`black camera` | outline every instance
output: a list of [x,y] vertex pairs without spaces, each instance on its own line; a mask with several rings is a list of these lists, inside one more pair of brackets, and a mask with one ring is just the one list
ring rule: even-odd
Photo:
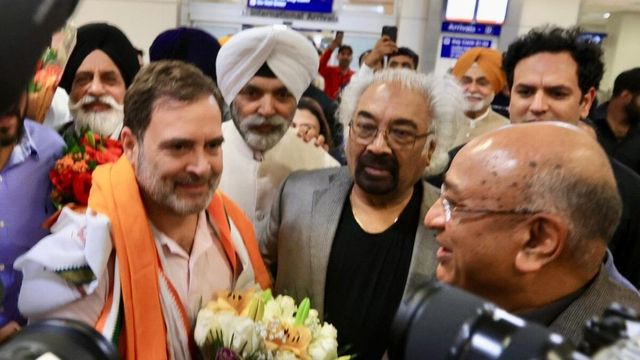
[[[393,322],[391,332],[391,343],[388,353],[390,359],[409,359],[460,360],[467,359],[506,360],[539,359],[586,359],[597,351],[629,336],[627,329],[629,322],[638,322],[638,316],[634,311],[615,304],[610,307],[602,316],[593,318],[585,325],[585,342],[576,350],[569,341],[538,324],[526,321],[503,310],[481,298],[456,288],[434,281],[418,288],[407,302],[402,303]],[[640,359],[640,352],[636,357],[623,357],[627,359]]]

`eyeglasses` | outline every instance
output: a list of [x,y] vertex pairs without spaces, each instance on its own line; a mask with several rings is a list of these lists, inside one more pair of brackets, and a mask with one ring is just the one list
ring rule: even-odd
[[[389,147],[401,149],[413,148],[417,139],[428,137],[430,135],[434,132],[429,132],[421,134],[417,134],[415,130],[411,126],[399,124],[392,124],[384,131],[383,136]],[[349,125],[351,133],[358,144],[366,146],[372,143],[377,137],[380,129],[377,124],[371,121],[351,121]]]
[[442,204],[444,212],[445,223],[449,223],[451,220],[454,212],[459,213],[471,214],[475,214],[479,217],[486,215],[530,215],[535,214],[540,212],[539,210],[523,209],[500,210],[484,209],[475,209],[453,205],[444,196],[444,192],[445,188],[444,183],[441,187],[441,193],[440,197]]

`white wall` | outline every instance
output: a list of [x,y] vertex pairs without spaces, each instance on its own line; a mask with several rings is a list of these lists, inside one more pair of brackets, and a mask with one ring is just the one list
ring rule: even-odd
[[157,35],[163,31],[178,26],[178,16],[179,0],[81,0],[71,20],[74,25],[79,26],[91,22],[107,22],[119,27],[128,37],[134,46],[144,51],[147,59],[149,47]]
[[636,13],[614,13],[608,20],[606,28],[607,37],[604,42],[605,60],[605,73],[600,87],[601,93],[609,95],[612,89],[615,78],[618,74],[631,68],[640,66],[640,14]]

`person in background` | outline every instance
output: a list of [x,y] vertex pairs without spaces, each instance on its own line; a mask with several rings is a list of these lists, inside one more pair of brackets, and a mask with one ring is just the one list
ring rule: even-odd
[[54,130],[24,118],[27,98],[25,93],[17,103],[7,109],[0,109],[0,285],[3,295],[0,301],[0,343],[27,323],[18,310],[18,300],[22,277],[21,272],[14,269],[14,260],[27,251],[49,232],[42,226],[44,222],[55,210],[50,198],[51,186],[48,175],[56,160],[63,154],[64,142]]
[[229,104],[232,120],[224,123],[222,129],[225,141],[222,146],[225,170],[221,178],[220,186],[245,212],[255,225],[257,232],[264,226],[276,189],[292,171],[339,166],[338,162],[322,149],[304,141],[296,135],[296,130],[290,127],[298,102],[316,74],[318,63],[318,57],[314,48],[304,36],[292,30],[277,26],[268,26],[245,30],[235,35],[223,46],[218,55],[216,66],[218,83],[225,101]]
[[123,125],[123,105],[125,92],[140,68],[136,50],[123,32],[115,26],[104,23],[91,23],[78,28],[76,44],[69,58],[61,79],[59,86],[66,90],[69,95],[69,107],[73,120],[61,129],[64,137],[70,135],[81,136],[83,131],[90,130],[103,136],[118,139]]
[[452,75],[458,79],[464,90],[466,103],[465,114],[468,119],[468,129],[465,133],[461,133],[455,145],[459,146],[467,142],[472,138],[496,128],[509,124],[509,120],[492,110],[491,104],[496,94],[500,93],[507,83],[502,67],[502,54],[495,50],[487,48],[477,47],[468,50],[458,58],[452,70]]
[[[336,100],[341,91],[349,82],[354,72],[350,67],[353,55],[353,51],[351,47],[342,43],[343,39],[343,32],[338,32],[333,40],[324,52],[320,58],[319,68],[319,72],[325,80],[325,84],[324,91],[332,100]],[[333,52],[337,48],[338,50],[337,58],[338,62],[338,66],[329,66],[328,64]]]
[[[581,29],[577,27],[567,28],[549,26],[533,29],[513,42],[508,48],[503,59],[503,66],[511,92],[509,111],[511,122],[515,124],[538,121],[559,121],[582,127],[589,131],[595,136],[595,132],[587,123],[587,117],[604,71],[602,59],[603,52],[599,45],[580,40]],[[640,177],[629,168],[613,158],[609,158],[623,205],[622,217],[609,245],[613,258],[607,253],[607,264],[612,273],[619,275],[617,269],[636,287],[640,286]]]
[[305,142],[314,141],[316,146],[320,146],[329,152],[333,147],[331,131],[321,107],[316,101],[308,97],[302,97],[298,103],[296,112],[290,126],[297,130],[297,134],[304,139]]
[[[364,63],[364,59],[371,53],[373,49],[371,49],[364,51],[359,57],[359,67],[362,68]],[[370,68],[375,72],[381,70],[383,67],[383,60],[382,58],[377,62],[368,67]]]
[[640,175],[640,66],[618,74],[614,82],[613,91],[611,99],[597,108],[592,118],[599,141],[609,155],[632,169]]
[[167,60],[178,60],[186,62],[196,66],[206,75],[216,82],[216,59],[221,47],[217,39],[205,31],[197,28],[180,27],[164,31],[155,38],[149,49],[149,55],[150,61]]

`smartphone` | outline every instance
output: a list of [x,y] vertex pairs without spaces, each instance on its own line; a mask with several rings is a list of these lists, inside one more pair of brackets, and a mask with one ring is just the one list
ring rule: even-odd
[[381,35],[384,36],[388,36],[392,41],[396,42],[397,40],[397,26],[383,26]]

